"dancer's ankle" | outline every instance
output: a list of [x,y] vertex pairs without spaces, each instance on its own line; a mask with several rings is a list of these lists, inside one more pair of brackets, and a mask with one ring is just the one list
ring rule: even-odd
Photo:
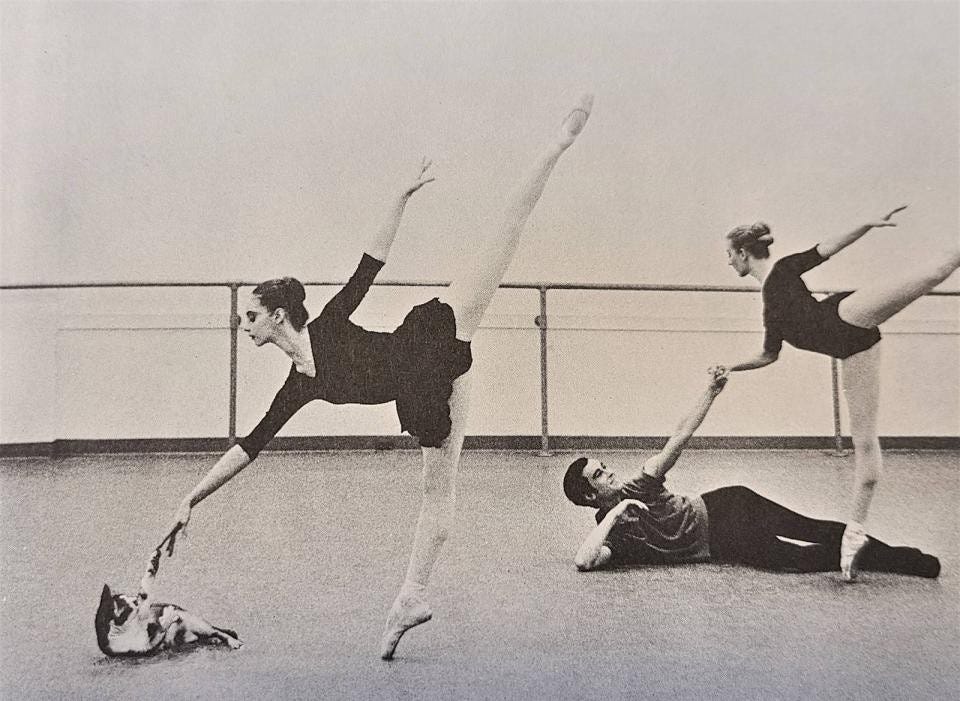
[[406,579],[403,584],[398,595],[398,599],[402,598],[405,599],[411,598],[418,599],[422,599],[426,598],[427,589],[426,585],[409,579]]

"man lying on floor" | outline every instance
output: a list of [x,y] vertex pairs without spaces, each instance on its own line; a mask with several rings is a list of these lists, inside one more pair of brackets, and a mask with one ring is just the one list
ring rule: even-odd
[[[707,389],[659,454],[645,461],[640,469],[613,471],[597,459],[582,457],[571,463],[564,477],[564,493],[575,504],[597,509],[597,524],[578,550],[574,563],[583,572],[608,566],[673,564],[701,562],[735,563],[773,570],[800,572],[840,571],[839,546],[846,524],[808,518],[739,485],[725,487],[690,497],[674,494],[664,487],[665,475],[673,467],[689,439],[704,420],[715,398],[721,393],[727,378],[711,375]],[[934,578],[941,572],[938,559],[915,548],[893,547],[869,537],[867,546],[861,550],[855,568]],[[785,538],[806,543],[788,542]]]

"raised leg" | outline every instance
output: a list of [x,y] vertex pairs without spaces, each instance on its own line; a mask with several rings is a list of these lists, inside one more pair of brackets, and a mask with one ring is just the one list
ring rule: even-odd
[[391,659],[399,640],[407,630],[430,620],[432,612],[427,601],[426,585],[452,528],[455,514],[456,488],[456,475],[467,421],[472,370],[454,380],[450,403],[451,432],[441,448],[422,448],[423,460],[423,498],[405,581],[389,613],[379,652],[383,659]]
[[864,328],[870,328],[878,326],[920,297],[931,291],[960,267],[960,251],[951,251],[920,267],[891,276],[882,276],[875,282],[854,292],[839,302],[838,313],[845,322]]
[[440,299],[450,305],[456,317],[458,339],[467,341],[471,340],[516,251],[524,225],[539,199],[558,160],[584,127],[592,108],[592,95],[584,95],[563,122],[558,134],[543,152],[509,197],[503,218],[498,228],[479,243],[479,249],[474,263],[440,295]]

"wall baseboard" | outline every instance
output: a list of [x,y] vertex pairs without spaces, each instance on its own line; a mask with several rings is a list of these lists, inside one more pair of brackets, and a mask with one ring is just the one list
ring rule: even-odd
[[[0,457],[56,457],[91,454],[192,452],[223,452],[231,446],[228,438],[150,438],[146,439],[74,439],[32,443],[0,443]],[[324,436],[276,437],[267,449],[273,451],[417,449],[418,443],[410,436]],[[688,447],[694,449],[805,449],[834,450],[836,441],[831,436],[702,436],[692,438]],[[549,446],[551,451],[626,450],[658,450],[665,444],[667,436],[551,436]],[[530,435],[467,436],[464,445],[465,449],[540,451],[542,437]],[[881,438],[881,447],[892,450],[960,450],[960,436],[889,436]],[[844,450],[852,450],[851,440],[846,436],[843,441]]]

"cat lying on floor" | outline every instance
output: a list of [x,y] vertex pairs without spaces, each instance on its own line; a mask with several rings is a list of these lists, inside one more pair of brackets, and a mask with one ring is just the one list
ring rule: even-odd
[[150,655],[166,649],[175,649],[188,644],[224,644],[233,649],[239,648],[242,644],[235,631],[211,625],[202,618],[175,605],[151,602],[150,592],[158,569],[162,545],[153,554],[137,596],[114,594],[106,583],[102,591],[100,602],[95,618],[95,626],[98,646],[103,653],[109,656],[133,657]]

